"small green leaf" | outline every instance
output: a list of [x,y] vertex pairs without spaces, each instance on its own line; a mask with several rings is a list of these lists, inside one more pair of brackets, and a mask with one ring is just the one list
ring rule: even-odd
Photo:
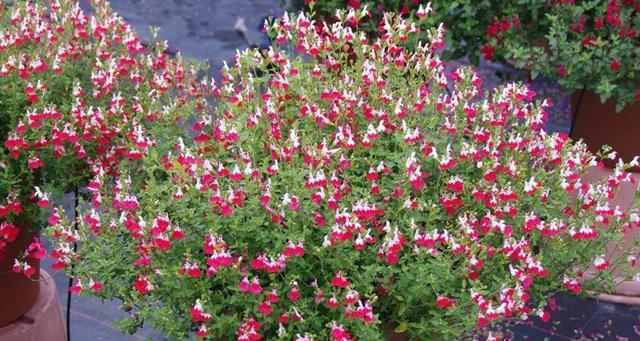
[[408,329],[408,323],[406,322],[401,322],[394,330],[394,332],[399,334],[402,333],[406,332]]

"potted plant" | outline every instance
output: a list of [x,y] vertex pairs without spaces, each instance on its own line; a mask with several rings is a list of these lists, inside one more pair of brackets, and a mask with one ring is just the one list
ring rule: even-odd
[[[367,16],[358,21],[350,20],[350,25],[355,26],[366,32],[368,36],[375,36],[381,32],[378,24],[385,12],[391,11],[403,16],[426,17],[418,24],[424,29],[442,23],[446,29],[445,37],[446,49],[442,55],[446,60],[466,58],[477,65],[483,57],[488,60],[501,59],[502,55],[496,54],[496,50],[494,38],[511,29],[520,27],[520,21],[535,22],[544,16],[547,1],[542,0],[530,1],[525,5],[521,3],[510,1],[484,1],[480,2],[471,0],[455,1],[444,1],[436,0],[425,3],[413,0],[409,1],[390,0],[384,1],[357,0],[339,1],[310,1],[306,0],[292,3],[294,8],[306,8],[319,20],[332,22],[336,20],[334,16],[337,9],[354,9],[367,8],[369,12]],[[409,49],[416,45],[418,41],[428,39],[424,31],[414,35],[406,45]]]
[[[573,91],[574,113],[571,135],[574,139],[584,139],[592,151],[599,151],[604,144],[613,147],[622,159],[629,161],[640,154],[640,147],[637,137],[640,132],[637,127],[640,96],[640,82],[637,75],[640,68],[640,54],[638,34],[640,27],[637,14],[640,6],[636,1],[612,0],[595,1],[563,1],[547,2],[544,9],[545,15],[537,20],[520,20],[520,25],[499,33],[489,43],[502,55],[515,62],[516,66],[529,68],[534,76],[540,74],[556,79],[566,90]],[[611,168],[616,161],[612,160],[603,160]]]
[[[628,162],[640,155],[640,145],[637,138],[639,133],[640,83],[637,75],[640,65],[637,30],[640,28],[637,13],[640,7],[636,1],[603,0],[586,2],[560,1],[545,3],[545,16],[539,20],[520,20],[521,25],[496,34],[489,43],[501,55],[514,62],[516,66],[530,69],[533,76],[540,74],[556,79],[562,87],[573,93],[573,117],[570,133],[572,139],[583,139],[593,153],[607,146],[616,151],[613,157],[600,159],[606,167],[593,167],[585,177],[585,181],[608,178],[614,174],[612,169],[619,158]],[[633,204],[638,181],[631,179],[622,183],[622,188],[618,195],[612,198],[612,204],[628,207]],[[617,291],[625,295],[640,296],[640,285],[636,282],[623,282]],[[624,243],[631,247],[639,237],[634,231],[628,231]],[[636,166],[630,170],[636,172],[640,169]]]
[[[395,10],[403,14],[423,15],[427,9],[433,8],[435,13],[429,24],[443,22],[447,28],[447,58],[468,57],[477,64],[480,56],[486,59],[512,63],[517,67],[527,69],[535,79],[539,74],[557,80],[562,87],[573,93],[573,118],[570,135],[575,139],[584,139],[592,152],[597,152],[605,145],[613,147],[622,159],[629,161],[640,153],[640,146],[635,138],[640,132],[637,124],[628,124],[636,121],[640,94],[637,75],[640,65],[638,54],[638,25],[637,14],[640,9],[637,1],[615,0],[583,1],[553,1],[538,0],[525,2],[486,1],[481,3],[469,1],[434,1],[427,7],[416,2],[400,1],[371,2],[367,1],[321,2],[312,1],[307,3],[321,18],[330,17],[335,8],[368,6],[371,10],[373,20],[352,21],[373,34],[378,32],[377,19],[385,9]],[[616,160],[602,160],[609,168],[613,168]],[[602,112],[618,114],[604,116]],[[417,39],[424,39],[424,35],[417,35]]]
[[[55,239],[54,257],[74,279],[73,292],[120,299],[131,317],[120,325],[129,332],[149,323],[172,339],[185,340],[192,336],[208,340],[392,340],[392,333],[419,340],[446,340],[472,338],[476,331],[504,319],[548,318],[547,297],[560,290],[579,295],[589,290],[607,288],[611,268],[628,268],[627,253],[617,258],[604,257],[606,244],[621,237],[622,229],[636,227],[640,221],[637,208],[624,211],[608,206],[608,195],[617,189],[615,180],[592,185],[581,181],[580,175],[597,160],[584,145],[557,134],[549,135],[542,130],[548,102],[532,100],[536,95],[523,84],[509,84],[488,94],[480,91],[481,79],[468,67],[447,74],[434,46],[443,44],[443,29],[429,29],[429,40],[411,52],[400,45],[414,34],[418,23],[390,14],[384,15],[380,38],[369,41],[363,32],[351,30],[345,18],[364,18],[366,10],[349,10],[330,29],[315,25],[307,15],[285,16],[267,27],[275,42],[296,47],[301,53],[293,57],[276,45],[261,55],[253,49],[238,53],[232,66],[222,69],[223,84],[213,90],[218,107],[194,119],[192,139],[184,136],[159,143],[137,162],[123,161],[116,179],[100,173],[91,181],[95,206],[79,219],[78,251],[69,247],[69,236],[76,236],[72,221],[54,215],[47,232]],[[627,178],[626,164],[618,164],[616,180]],[[599,275],[587,279],[583,274],[594,266]],[[352,49],[352,57],[343,53],[346,44]]]
[[86,185],[94,174],[114,174],[121,159],[138,160],[156,140],[181,129],[180,120],[205,107],[207,102],[200,101],[202,86],[195,81],[198,68],[189,66],[180,58],[169,58],[163,54],[167,43],[159,43],[150,49],[145,49],[131,28],[110,10],[105,1],[94,1],[93,6],[94,15],[88,16],[82,11],[76,0],[18,2],[10,7],[0,7],[0,112],[0,140],[2,144],[0,155],[0,299],[4,303],[0,315],[0,327],[12,322],[27,311],[38,297],[38,261],[46,254],[39,240],[39,231],[47,216],[41,209],[50,210],[53,201],[70,192]]

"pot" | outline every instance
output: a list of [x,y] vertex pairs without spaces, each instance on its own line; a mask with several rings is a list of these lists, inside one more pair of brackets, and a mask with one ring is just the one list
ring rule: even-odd
[[58,300],[55,281],[44,269],[40,274],[40,279],[38,282],[41,289],[39,298],[34,306],[21,318],[17,321],[5,327],[0,327],[0,340],[5,341],[66,341],[66,331],[63,317]]
[[37,270],[31,279],[27,278],[24,274],[13,272],[12,268],[14,263],[14,259],[23,253],[33,239],[36,233],[29,231],[23,227],[19,236],[15,241],[7,245],[2,258],[0,258],[0,327],[6,326],[17,320],[33,307],[38,299],[40,291],[39,275],[40,265],[38,260],[28,259],[28,263]]
[[[626,106],[622,112],[616,112],[615,101],[611,100],[601,103],[599,96],[590,91],[583,90],[573,94],[572,101],[574,110],[571,130],[570,134],[573,139],[582,139],[587,145],[590,151],[597,152],[604,145],[609,145],[617,152],[617,156],[626,162],[631,161],[636,155],[640,155],[640,103],[636,103]],[[613,272],[617,285],[611,293],[602,293],[596,294],[597,298],[617,303],[640,304],[640,282],[623,280],[625,274]],[[619,206],[623,211],[632,207],[638,187],[638,181],[634,183],[622,182],[614,197],[610,202],[610,206]],[[627,251],[633,249],[640,236],[639,231],[635,230],[625,231],[623,240],[615,245],[608,245],[607,258],[619,258]],[[593,167],[587,170],[583,180],[589,183],[601,182],[611,175],[618,159],[614,160],[602,160],[605,167]],[[635,179],[640,180],[640,167],[631,168]]]
[[[591,152],[598,152],[603,145],[610,145],[625,162],[631,161],[635,156],[640,155],[640,103],[638,102],[626,106],[622,112],[616,112],[616,102],[611,100],[601,103],[599,96],[589,90],[583,90],[575,93],[572,98],[573,109],[573,117],[570,135],[574,140],[583,139]],[[613,168],[618,160],[602,160],[608,168]],[[636,167],[631,171],[640,172],[640,167]]]
[[[616,285],[611,293],[593,293],[596,298],[614,303],[621,303],[635,305],[640,305],[640,282],[632,280],[625,280],[627,274],[619,270],[614,269],[612,272],[613,278]],[[606,254],[606,259],[620,259],[626,262],[626,256],[629,251],[633,251],[638,240],[640,240],[640,231],[637,229],[629,229],[624,232],[623,239],[619,242],[615,243],[611,242],[607,247]],[[638,187],[640,179],[640,174],[633,173],[636,179],[636,183],[626,182],[622,182],[619,187],[613,198],[609,200],[609,204],[613,207],[618,206],[621,210],[626,211],[632,207]],[[593,167],[586,170],[582,180],[589,183],[598,183],[603,181],[613,174],[612,170],[605,167]],[[596,269],[592,268],[585,273],[585,278],[591,278],[597,274]],[[632,273],[640,272],[640,263],[631,269]]]

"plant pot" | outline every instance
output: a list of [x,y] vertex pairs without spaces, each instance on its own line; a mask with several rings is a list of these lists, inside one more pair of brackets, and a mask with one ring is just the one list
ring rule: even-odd
[[[599,96],[589,91],[577,91],[572,98],[573,109],[574,107],[571,134],[572,139],[582,139],[587,145],[590,151],[597,152],[604,145],[609,145],[617,152],[617,156],[627,162],[631,161],[636,155],[640,155],[640,111],[640,103],[636,103],[626,106],[622,112],[615,112],[615,101],[611,100],[601,103]],[[640,304],[640,283],[633,281],[623,281],[624,274],[613,272],[614,277],[619,283],[611,293],[599,293],[595,295],[600,299],[617,303]],[[638,188],[638,181],[636,183],[622,182],[614,198],[610,202],[611,206],[618,206],[623,210],[629,209],[632,205]],[[637,230],[626,231],[621,243],[609,245],[606,256],[612,258],[620,257],[624,252],[632,249],[640,236]],[[606,168],[594,167],[588,170],[582,180],[590,183],[596,183],[602,181],[611,175],[617,160],[602,160]],[[640,167],[634,167],[631,171],[640,173]],[[637,180],[640,180],[640,174],[634,174]]]
[[13,272],[12,268],[14,263],[14,259],[22,254],[34,238],[35,234],[23,228],[19,236],[14,242],[7,245],[2,258],[0,258],[0,327],[6,326],[17,320],[33,307],[38,299],[40,291],[39,274],[40,265],[38,260],[28,259],[29,264],[37,270],[31,279],[27,278],[24,274]]
[[[624,161],[629,162],[636,156],[640,154],[640,103],[628,104],[621,113],[615,111],[615,101],[610,100],[601,104],[599,96],[589,91],[578,91],[572,96],[573,112],[573,118],[571,136],[574,140],[583,139],[591,152],[598,152],[603,145],[610,145]],[[602,160],[608,168],[613,168],[617,161],[609,160]],[[632,171],[640,173],[640,167],[636,167]]]
[[[612,273],[617,284],[611,293],[594,293],[598,299],[615,303],[620,303],[636,305],[640,305],[640,281],[625,280],[625,274],[614,269]],[[626,231],[622,240],[617,243],[610,243],[607,248],[606,255],[606,259],[621,259],[626,262],[626,253],[633,250],[635,245],[640,238],[640,231],[637,229],[631,229]],[[613,207],[617,206],[624,211],[632,207],[639,183],[640,179],[640,174],[633,173],[636,179],[636,183],[626,182],[622,182],[615,195],[608,203]],[[613,174],[612,170],[605,167],[592,167],[587,170],[582,180],[591,183],[596,183],[601,182]],[[595,276],[596,272],[595,269],[590,269],[586,274],[587,278]],[[640,264],[631,270],[635,272],[640,271]],[[638,252],[632,252],[634,255]]]
[[5,341],[66,341],[66,330],[64,321],[57,295],[56,284],[52,277],[44,271],[42,271],[38,282],[40,289],[40,294],[35,304],[23,317],[11,324],[0,328],[0,340]]

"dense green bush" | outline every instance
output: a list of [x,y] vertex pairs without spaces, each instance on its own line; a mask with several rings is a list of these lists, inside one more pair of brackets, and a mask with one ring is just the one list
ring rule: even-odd
[[[314,26],[305,14],[285,15],[268,28],[277,45],[261,54],[253,49],[238,53],[231,67],[222,68],[222,84],[212,91],[218,96],[216,110],[199,114],[193,125],[194,138],[174,138],[152,148],[139,162],[123,161],[118,178],[97,174],[90,189],[100,203],[80,219],[78,252],[68,248],[72,222],[53,214],[48,232],[54,237],[56,261],[74,277],[73,291],[121,300],[132,317],[124,326],[133,332],[145,322],[180,341],[194,336],[209,340],[382,341],[388,324],[418,340],[456,340],[504,319],[550,318],[547,297],[561,290],[578,295],[593,289],[605,290],[611,282],[610,269],[627,269],[625,250],[621,258],[607,258],[605,248],[621,238],[623,229],[636,228],[640,222],[637,208],[625,213],[608,205],[608,198],[629,175],[623,163],[606,182],[594,184],[583,183],[580,176],[597,162],[583,144],[572,142],[565,136],[543,132],[548,101],[534,99],[535,93],[522,84],[510,84],[485,94],[481,80],[470,67],[448,71],[438,53],[444,41],[443,29],[432,28],[425,32],[429,38],[411,51],[402,47],[417,22],[386,14],[381,35],[373,41],[349,25],[365,16],[365,11],[340,12],[340,20],[330,27]],[[287,54],[292,46],[299,54]]]

